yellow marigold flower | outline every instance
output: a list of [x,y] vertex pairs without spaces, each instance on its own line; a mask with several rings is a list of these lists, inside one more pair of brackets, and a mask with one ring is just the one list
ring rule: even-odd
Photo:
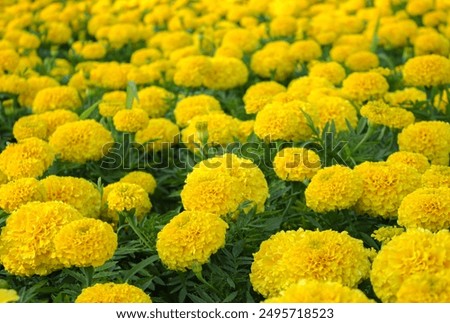
[[19,300],[20,298],[16,291],[11,289],[5,289],[1,288],[0,291],[0,303],[4,303],[15,302]]
[[44,201],[60,201],[70,205],[80,212],[83,216],[88,217],[97,218],[99,217],[101,202],[100,193],[94,184],[82,178],[70,177],[71,176],[62,177],[51,175],[41,180],[40,183],[43,191]]
[[285,148],[277,153],[273,162],[274,170],[278,177],[287,181],[303,181],[307,179],[310,179],[317,173],[321,166],[320,158],[314,151],[302,148]]
[[154,35],[148,43],[149,47],[153,47],[158,48],[168,57],[174,50],[193,45],[193,35],[184,30],[182,31],[178,31],[170,32],[172,31],[163,32],[159,32]]
[[427,13],[422,16],[422,21],[424,25],[424,26],[431,27],[437,27],[441,24],[445,24],[445,23],[447,19],[447,15],[445,11],[441,10],[435,10],[437,11],[432,11]]
[[438,188],[420,188],[405,197],[402,201],[398,210],[398,224],[403,226],[408,229],[415,228],[423,228],[435,232],[450,227],[450,188],[444,187]]
[[189,126],[182,130],[182,140],[185,145],[192,150],[196,150],[196,148],[202,148],[201,146],[205,143],[212,146],[219,145],[224,146],[235,141],[238,136],[238,127],[237,129],[238,120],[224,113],[213,113],[211,114],[201,115],[193,118],[190,123]]
[[146,128],[149,122],[149,118],[147,112],[142,109],[135,108],[133,109],[127,109],[121,110],[116,113],[113,118],[113,122],[116,130],[123,132],[128,132],[132,133]]
[[347,121],[352,127],[356,127],[358,120],[356,109],[354,107],[349,101],[337,96],[324,96],[314,102],[317,112],[317,118],[315,125],[320,128],[323,129],[327,123],[334,122],[335,127],[337,131],[348,131]]
[[174,75],[174,83],[179,86],[188,87],[201,87],[203,84],[204,76],[210,73],[212,69],[212,65],[211,58],[205,56],[200,55],[196,56],[192,56],[184,58],[179,61],[176,66],[176,71]]
[[26,80],[26,85],[24,91],[20,94],[19,98],[19,102],[22,106],[31,108],[34,100],[36,96],[39,91],[46,88],[57,87],[59,86],[59,83],[54,79],[50,77],[46,76],[32,76]]
[[14,71],[17,67],[19,63],[20,57],[18,53],[15,50],[11,49],[3,49],[1,50],[0,51],[0,71],[3,75],[4,72],[14,72]]
[[11,214],[7,219],[6,224],[2,231],[0,238],[0,243],[2,247],[0,250],[0,261],[7,271],[14,275],[21,276],[46,275],[63,267],[56,257],[53,240],[55,236],[64,225],[75,220],[81,219],[82,215],[72,207],[62,202],[30,202]]
[[450,124],[442,121],[421,121],[408,126],[398,135],[398,141],[400,151],[407,151],[424,154],[433,164],[438,165],[448,165],[449,161],[450,145]]
[[382,101],[370,101],[361,108],[360,112],[363,117],[367,118],[369,122],[374,124],[386,126],[392,128],[396,128],[401,129],[406,127],[414,123],[415,118],[413,113],[404,109],[400,108],[391,107]]
[[386,162],[394,164],[397,163],[407,165],[414,168],[422,175],[426,170],[430,168],[430,164],[425,156],[419,153],[408,152],[406,151],[402,151],[400,152],[396,152],[392,154],[387,158]]
[[257,113],[254,128],[255,134],[260,138],[266,140],[280,140],[293,141],[306,140],[312,135],[312,131],[308,124],[304,112],[311,115],[315,113],[311,105],[302,101],[295,100],[287,103],[274,103],[266,105],[264,109]]
[[183,47],[176,50],[170,53],[169,57],[169,61],[175,64],[180,60],[183,58],[191,56],[200,55],[201,55],[201,53],[198,47],[194,45],[191,46]]
[[270,32],[270,36],[273,37],[284,37],[295,36],[295,35],[297,31],[297,21],[294,17],[290,16],[279,16],[272,19],[269,25]]
[[42,113],[38,115],[39,119],[43,120],[45,122],[47,130],[46,139],[50,137],[58,127],[67,123],[72,122],[78,121],[79,117],[76,113],[69,110],[64,110],[58,109],[51,111]]
[[162,55],[160,51],[156,49],[152,48],[142,48],[142,49],[135,50],[131,56],[131,61],[130,59],[131,64],[138,66],[140,66],[145,65],[158,60],[162,57]]
[[255,33],[253,33],[249,30],[240,28],[235,28],[237,29],[232,29],[226,32],[222,40],[222,46],[226,46],[231,45],[241,49],[245,53],[250,53],[255,51],[260,45],[259,40]]
[[103,192],[103,199],[106,200],[108,209],[107,216],[114,222],[118,222],[118,212],[130,211],[135,209],[135,215],[138,219],[142,219],[151,209],[152,205],[147,193],[140,185],[128,183],[118,182],[107,186],[108,190]]
[[272,81],[265,82],[260,82],[253,85],[248,88],[243,98],[244,103],[246,112],[250,114],[259,112],[269,103],[270,103],[273,97],[277,94],[285,92],[286,88],[282,85],[276,82]]
[[433,165],[427,170],[426,170],[422,176],[422,186],[427,188],[450,187],[450,167],[446,166]]
[[156,188],[157,184],[156,180],[155,179],[152,174],[146,172],[140,171],[133,171],[121,178],[119,182],[124,183],[128,183],[140,185],[148,194],[153,194]]
[[259,251],[254,254],[254,261],[251,267],[250,280],[254,289],[265,297],[275,297],[292,285],[296,283],[301,279],[307,279],[336,282],[349,287],[356,287],[358,283],[369,276],[370,270],[370,262],[369,258],[372,252],[364,247],[362,241],[349,236],[347,232],[338,232],[330,230],[324,231],[307,231],[300,229],[296,231],[279,232],[261,244]]
[[450,48],[450,41],[443,35],[437,32],[433,31],[434,32],[426,32],[417,36],[414,40],[414,52],[415,56],[429,55],[432,54],[440,55],[446,57],[448,56]]
[[75,303],[152,303],[151,298],[141,289],[137,287],[130,285],[126,283],[120,284],[108,283],[100,284],[98,283],[93,286],[89,287],[83,289],[80,295],[76,298]]
[[145,146],[145,149],[150,150],[156,152],[164,149],[168,149],[171,145],[179,141],[179,128],[173,123],[169,120],[164,118],[155,118],[150,120],[146,128],[137,132],[136,131],[135,139],[137,143]]
[[22,178],[8,183],[0,186],[0,208],[7,213],[11,213],[19,208],[23,205],[29,202],[36,201],[43,201],[43,191],[39,181],[33,178]]
[[396,295],[396,303],[450,303],[450,270],[446,269],[435,273],[430,273],[424,272],[415,274],[405,280],[402,284]]
[[352,71],[357,72],[363,72],[368,71],[375,68],[379,66],[379,60],[377,55],[371,52],[367,51],[359,51],[348,56],[345,61],[345,66]]
[[30,138],[22,140],[20,143],[8,145],[0,155],[0,171],[4,173],[7,176],[8,180],[13,180],[26,177],[37,177],[42,176],[45,171],[50,167],[55,157],[55,153],[51,146],[44,141],[37,138]]
[[2,184],[6,184],[8,181],[8,179],[6,175],[0,170],[0,185]]
[[306,76],[296,79],[292,80],[289,85],[288,89],[288,93],[295,97],[299,100],[307,101],[308,96],[310,95],[313,90],[324,88],[328,88],[330,89],[334,88],[333,84],[328,80],[321,77]]
[[423,229],[411,229],[404,233],[395,237],[388,243],[383,246],[374,260],[370,279],[376,295],[384,302],[393,302],[397,301],[397,294],[405,281],[414,275],[423,273],[434,274],[450,268],[449,256],[450,248],[450,233],[446,230],[442,230],[435,234]]
[[102,100],[99,105],[99,112],[101,116],[108,117],[112,117],[119,111],[125,109],[126,97],[126,91],[111,91],[113,92],[108,92],[103,95]]
[[67,24],[59,22],[49,22],[51,23],[47,23],[44,27],[45,31],[45,41],[51,43],[51,44],[60,45],[67,43],[71,39],[72,35],[72,30]]
[[450,61],[448,58],[438,55],[425,55],[423,56],[415,57],[408,60],[404,66],[403,71],[403,77],[405,84],[413,86],[424,86],[428,87],[433,86],[444,85],[450,83]]
[[82,43],[84,42],[77,41],[72,44],[72,48],[75,52],[75,53],[79,55],[83,58],[87,60],[98,60],[104,58],[106,54],[106,50],[105,46],[101,43],[97,42],[88,42]]
[[355,46],[349,45],[334,45],[330,51],[330,57],[332,60],[341,64],[344,64],[346,59],[352,54],[357,52],[361,50],[360,48]]
[[254,131],[254,127],[255,121],[253,120],[246,120],[248,121],[244,121],[238,122],[238,130],[237,137],[238,135],[238,140],[243,143],[246,143],[248,138]]
[[96,219],[85,218],[73,221],[63,226],[55,236],[53,241],[55,249],[56,256],[65,267],[77,266],[78,267],[87,267],[91,266],[96,267],[102,266],[107,260],[111,259],[118,245],[117,236],[110,224]]
[[309,76],[314,77],[324,78],[330,82],[334,85],[338,85],[345,79],[346,75],[345,69],[339,63],[335,62],[313,62],[309,69]]
[[211,60],[212,67],[208,72],[203,78],[203,83],[207,88],[217,90],[226,90],[238,87],[243,85],[247,82],[249,73],[247,68],[245,64],[239,59],[231,57],[213,57]]
[[97,65],[91,70],[90,75],[90,81],[95,85],[102,88],[114,90],[125,89],[128,82],[127,75],[131,66],[125,66],[116,62],[109,62],[107,63],[102,63]]
[[360,102],[381,98],[389,89],[389,85],[385,78],[378,73],[372,72],[356,72],[349,75],[343,82],[343,92],[349,99]]
[[181,99],[176,105],[174,111],[174,115],[177,123],[180,127],[184,127],[188,126],[190,122],[193,118],[197,116],[204,115],[212,113],[217,113],[223,112],[219,101],[210,95],[200,94],[198,95],[191,96]]
[[107,38],[111,47],[115,49],[119,49],[128,43],[133,43],[138,41],[140,37],[138,30],[136,25],[128,23],[120,23],[110,26],[107,34]]
[[156,249],[161,260],[170,270],[185,271],[189,269],[197,270],[198,266],[208,262],[211,255],[215,253],[225,245],[225,237],[228,224],[216,214],[201,212],[184,211],[173,218],[157,235]]
[[297,41],[292,44],[289,49],[289,53],[292,58],[297,62],[309,62],[318,59],[322,56],[322,50],[320,46],[316,41],[308,39],[309,40],[303,40]]
[[353,289],[336,282],[322,281],[305,279],[301,279],[299,282],[292,285],[284,291],[277,297],[273,297],[265,300],[265,303],[365,303],[372,302],[360,289]]
[[402,234],[405,230],[406,229],[400,227],[384,226],[374,231],[371,236],[372,237],[383,244],[385,244],[392,240],[395,237]]
[[422,15],[431,10],[434,8],[434,1],[432,0],[409,0],[406,6],[406,12],[412,16],[418,16]]
[[47,88],[41,90],[37,93],[35,98],[33,102],[32,109],[34,113],[41,113],[58,109],[62,109],[73,110],[80,108],[82,104],[78,93],[76,89],[71,87],[65,86],[61,86],[57,87]]
[[404,108],[410,108],[417,102],[421,102],[426,101],[426,93],[416,88],[412,87],[413,88],[406,88],[402,90],[398,90],[393,92],[389,92],[384,95],[384,99],[389,105],[394,106],[400,106]]
[[418,27],[415,21],[411,19],[403,19],[401,20],[383,24],[380,25],[378,33],[380,44],[388,48],[400,48],[408,45],[408,43],[415,34],[416,34]]
[[0,92],[3,93],[7,93],[12,94],[19,95],[25,91],[26,89],[26,80],[19,76],[14,74],[8,74],[4,75],[0,75]]
[[357,173],[347,167],[338,165],[337,165],[321,169],[312,177],[311,181],[305,191],[306,202],[307,206],[316,212],[326,212],[338,210],[347,209],[355,205],[358,200],[361,196],[363,191],[363,184],[362,180]]
[[364,162],[353,169],[363,180],[363,192],[361,197],[356,204],[356,209],[359,214],[367,213],[372,216],[380,216],[384,218],[391,218],[396,216],[398,208],[404,197],[415,190],[420,187],[420,174],[414,168],[400,164],[394,164],[382,162]]
[[46,139],[47,137],[48,129],[46,121],[42,119],[39,115],[28,115],[30,116],[25,116],[16,121],[13,127],[13,134],[18,142],[24,139],[35,137],[41,139]]
[[268,188],[267,183],[261,170],[249,160],[243,158],[239,158],[233,154],[225,154],[225,155],[208,159],[196,165],[193,171],[188,176],[184,187],[181,193],[182,203],[186,210],[193,211],[201,211],[223,215],[235,212],[241,203],[248,201],[252,202],[257,208],[257,212],[262,212],[264,209],[264,204],[268,196]]
[[50,145],[56,150],[62,160],[78,163],[84,163],[88,161],[93,161],[100,160],[107,152],[113,141],[112,134],[99,123],[93,120],[81,120],[79,121],[67,123],[57,128],[49,140]]
[[134,101],[133,108],[139,108],[143,110],[147,113],[150,118],[156,118],[163,117],[168,110],[171,104],[170,101],[174,99],[174,94],[161,87],[155,86],[150,86],[139,91],[138,94],[139,101]]
[[275,41],[266,45],[261,49],[255,52],[252,56],[250,66],[252,71],[257,75],[263,78],[271,78],[277,81],[284,81],[292,75],[295,69],[295,63],[293,58],[290,53],[290,44],[284,41]]
[[242,60],[244,54],[241,48],[237,47],[233,45],[222,45],[221,47],[217,48],[217,49],[214,54],[215,57],[232,57],[237,59]]

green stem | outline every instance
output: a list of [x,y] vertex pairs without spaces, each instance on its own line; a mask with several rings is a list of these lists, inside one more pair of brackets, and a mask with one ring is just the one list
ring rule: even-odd
[[368,129],[366,133],[359,143],[352,149],[352,154],[358,150],[361,146],[362,145],[370,138],[373,133],[375,129],[375,127],[373,124],[369,123],[369,125]]
[[136,225],[134,216],[127,214],[126,219],[127,217],[129,227],[133,230],[134,233],[138,236],[140,240],[150,251],[155,251],[152,249],[154,249],[147,239],[142,233]]
[[220,291],[213,286],[208,282],[205,280],[202,274],[202,266],[198,263],[196,262],[192,267],[192,271],[193,271],[198,280],[207,286],[217,294],[220,295]]
[[80,268],[83,273],[85,277],[85,286],[88,287],[92,285],[93,277],[95,270],[95,268],[91,266],[89,267]]

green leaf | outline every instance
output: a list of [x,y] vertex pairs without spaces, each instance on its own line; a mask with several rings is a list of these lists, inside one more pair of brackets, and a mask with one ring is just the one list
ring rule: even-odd
[[97,107],[99,105],[100,101],[97,101],[88,108],[81,113],[80,118],[81,120],[85,120],[89,118],[89,117],[94,111]]
[[146,259],[145,259],[138,264],[134,266],[129,270],[125,273],[124,278],[125,281],[129,280],[130,278],[140,271],[156,262],[159,258],[157,255],[154,255],[150,257]]

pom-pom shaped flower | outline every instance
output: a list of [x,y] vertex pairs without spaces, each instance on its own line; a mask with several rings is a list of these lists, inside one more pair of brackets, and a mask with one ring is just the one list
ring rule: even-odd
[[325,89],[334,89],[334,85],[327,79],[322,77],[308,76],[304,76],[299,78],[298,78],[291,81],[288,88],[288,93],[298,100],[307,101],[309,96],[314,90]]
[[306,202],[307,206],[316,212],[325,212],[346,209],[351,207],[356,204],[362,193],[363,189],[363,184],[362,180],[357,173],[347,167],[339,165],[336,165],[319,170],[313,177],[305,191]]
[[101,63],[96,65],[90,72],[90,81],[95,85],[102,88],[114,90],[125,89],[127,84],[127,75],[129,71],[129,66],[124,65],[116,62],[109,62],[107,63]]
[[364,248],[362,241],[351,237],[345,232],[340,233],[332,230],[324,231],[306,231],[300,229],[296,231],[279,232],[261,244],[259,251],[254,254],[254,261],[251,268],[250,280],[255,290],[266,297],[278,296],[281,292],[302,279],[308,279],[323,280],[340,283],[345,286],[354,287],[362,280],[369,276],[371,251]]
[[403,226],[408,229],[413,228],[423,228],[434,232],[440,230],[450,228],[450,188],[444,187],[438,188],[420,188],[405,197],[402,201],[398,210],[398,224]]
[[46,121],[41,118],[40,119],[40,115],[31,115],[22,117],[14,123],[13,130],[13,134],[18,142],[24,139],[35,137],[41,139],[47,139],[48,127]]
[[99,123],[94,120],[82,120],[79,121],[67,123],[57,128],[50,138],[49,143],[56,151],[62,160],[78,163],[84,163],[88,161],[95,161],[100,159],[105,155],[113,141],[112,134]]
[[263,173],[258,167],[249,160],[240,158],[233,154],[225,154],[225,155],[208,159],[203,161],[195,166],[193,171],[187,176],[186,183],[181,193],[181,197],[184,208],[189,211],[202,211],[222,215],[235,212],[241,203],[248,201],[252,202],[256,207],[258,212],[264,211],[264,204],[268,196],[268,186]]
[[450,187],[450,167],[444,166],[432,165],[422,176],[422,186],[429,188]]
[[413,124],[405,128],[398,136],[398,143],[400,151],[407,151],[424,154],[434,165],[448,165],[449,161],[450,145],[450,124],[442,121],[422,121]]
[[400,108],[391,107],[385,103],[381,101],[370,101],[361,108],[360,112],[362,116],[368,119],[368,121],[374,124],[386,126],[392,128],[396,128],[401,129],[406,127],[415,122],[415,118],[413,113],[404,109]]
[[53,241],[55,249],[56,256],[63,265],[67,267],[75,266],[80,267],[86,267],[90,266],[97,267],[101,266],[113,256],[118,244],[117,237],[110,224],[104,222],[100,220],[86,218],[73,221],[63,226],[55,236]]
[[314,151],[303,148],[285,148],[277,153],[273,162],[274,170],[278,177],[287,181],[303,181],[307,179],[310,179],[317,173],[321,166],[320,158]]
[[284,41],[277,41],[266,44],[262,49],[255,52],[252,56],[250,65],[253,72],[257,75],[263,78],[273,78],[277,81],[284,81],[290,76],[291,76],[295,69],[295,63],[290,54],[290,44]]
[[367,51],[359,51],[350,55],[346,58],[345,63],[346,67],[355,72],[363,72],[368,71],[375,68],[379,66],[379,60],[378,56],[374,53]]
[[40,181],[44,197],[44,201],[60,201],[70,205],[79,211],[83,216],[88,217],[96,218],[99,216],[101,203],[100,193],[94,184],[82,178],[70,177],[61,177],[52,175],[45,178]]
[[276,82],[272,81],[265,82],[260,82],[253,85],[248,88],[243,98],[244,103],[246,112],[250,114],[252,113],[256,113],[263,109],[267,104],[271,102],[272,98],[277,94],[285,92],[286,88],[282,85]]
[[237,28],[227,31],[225,34],[222,41],[222,45],[232,45],[242,49],[243,52],[248,53],[255,51],[259,46],[259,40],[257,36],[249,30],[241,28]]
[[424,272],[415,274],[405,280],[402,284],[396,295],[396,303],[450,303],[450,270],[448,269],[433,273]]
[[406,88],[402,90],[398,90],[393,92],[389,92],[384,95],[384,99],[389,105],[394,106],[399,106],[405,108],[412,108],[415,103],[420,102],[426,101],[426,93],[414,87],[409,87],[411,88]]
[[155,86],[150,86],[139,91],[138,94],[139,101],[134,101],[133,108],[138,108],[142,109],[147,113],[150,118],[156,118],[163,117],[168,110],[170,106],[170,101],[174,99],[174,94],[170,92],[163,88]]
[[50,137],[58,127],[62,125],[70,122],[74,122],[79,120],[79,116],[73,111],[57,109],[52,111],[42,113],[37,116],[46,123],[47,131],[46,139]]
[[415,168],[422,175],[426,170],[430,168],[430,164],[425,156],[419,153],[408,152],[406,151],[402,151],[400,152],[396,152],[392,154],[387,158],[386,162],[394,164],[398,163],[399,164],[403,164]]
[[277,297],[273,297],[265,300],[265,303],[366,303],[371,302],[361,290],[357,289],[353,289],[336,282],[301,279],[299,282],[292,285],[284,291]]
[[80,295],[76,298],[75,303],[152,303],[151,298],[141,289],[137,287],[130,285],[126,283],[120,284],[110,283],[106,283],[102,284],[98,283],[93,286],[89,287],[83,289]]
[[43,201],[43,190],[38,180],[34,178],[22,178],[8,183],[0,186],[0,208],[7,213],[10,213],[16,210],[23,205],[29,202],[38,201]]
[[347,131],[348,127],[347,123],[349,123],[352,127],[356,127],[358,120],[357,113],[353,105],[349,101],[337,96],[323,96],[314,101],[314,105],[317,111],[317,119],[316,126],[323,129],[327,123],[333,122],[337,131]]
[[434,234],[427,230],[411,229],[404,233],[395,237],[388,243],[384,245],[374,260],[370,278],[376,295],[384,302],[395,302],[397,299],[397,294],[404,283],[415,274],[427,273],[428,274],[435,274],[441,271],[450,269],[450,233],[446,230],[440,231]]
[[81,219],[82,215],[72,207],[62,202],[32,202],[23,206],[9,216],[3,229],[0,238],[0,261],[9,273],[20,276],[46,275],[63,267],[56,257],[53,240],[56,235],[63,226],[68,223],[75,220]]
[[335,85],[338,85],[345,79],[346,75],[345,69],[339,63],[335,62],[312,62],[309,71],[309,76],[314,77],[318,77],[323,78]]
[[153,194],[156,188],[157,184],[156,180],[155,179],[152,174],[146,172],[140,171],[134,171],[129,173],[120,179],[120,182],[124,183],[128,183],[140,185],[148,194]]
[[266,105],[264,109],[257,113],[254,128],[255,134],[260,138],[269,141],[274,140],[298,141],[307,139],[312,135],[312,131],[308,124],[307,118],[305,117],[305,113],[310,115],[314,120],[316,111],[314,109],[309,103],[302,102],[302,101],[295,100],[287,103],[274,103]]
[[218,113],[223,112],[219,101],[212,96],[203,94],[185,97],[177,103],[174,111],[174,115],[177,123],[180,127],[184,127],[188,126],[190,122],[194,117],[207,114],[214,113]]
[[384,226],[374,231],[371,236],[372,237],[383,244],[387,243],[392,240],[393,237],[400,235],[405,231],[405,229],[400,227],[386,226]]
[[201,87],[203,84],[204,76],[210,73],[212,69],[212,65],[211,58],[201,55],[196,56],[190,56],[182,59],[177,63],[176,67],[176,71],[174,75],[174,82],[176,85],[191,88]]
[[4,75],[0,75],[0,92],[3,93],[7,93],[12,94],[19,95],[25,91],[26,87],[26,80],[14,74],[6,74]]
[[381,98],[387,92],[389,88],[389,84],[383,76],[378,73],[374,72],[356,72],[349,75],[343,82],[343,92],[349,99],[360,102]]
[[450,61],[448,58],[438,55],[425,55],[423,56],[413,57],[406,62],[403,71],[403,77],[405,84],[413,86],[423,86],[427,87],[443,85],[450,83]]
[[102,100],[99,104],[98,109],[101,116],[108,117],[113,117],[117,112],[126,108],[126,91],[111,91],[113,92],[108,92],[103,95]]
[[26,80],[26,85],[23,92],[19,95],[19,102],[22,106],[26,107],[31,108],[34,100],[36,96],[39,91],[46,88],[57,87],[60,85],[54,78],[47,76],[32,76]]
[[54,151],[51,146],[44,141],[33,137],[33,138],[24,139],[20,143],[8,145],[0,154],[0,171],[6,175],[9,180],[13,180],[26,177],[37,177],[42,176],[44,172],[48,169],[53,162],[55,155]]
[[20,298],[16,291],[11,289],[6,289],[0,288],[0,303],[4,303],[15,302],[19,300]]
[[322,56],[322,50],[320,45],[316,41],[310,39],[297,41],[292,44],[289,49],[289,53],[292,58],[297,62],[309,62],[313,60],[318,59]]
[[146,128],[137,132],[136,131],[135,139],[138,144],[144,145],[144,148],[147,150],[156,152],[164,149],[168,149],[173,144],[179,142],[179,128],[174,123],[167,119],[163,118],[156,118],[150,119]]
[[113,118],[113,122],[116,130],[123,132],[128,132],[133,133],[146,128],[149,122],[149,118],[147,114],[144,110],[137,108],[133,109],[127,109],[121,110],[116,113]]
[[152,205],[147,193],[140,185],[129,183],[118,182],[107,186],[103,192],[103,201],[107,203],[107,217],[114,222],[118,222],[118,212],[122,212],[135,210],[135,215],[138,219],[142,219],[151,209]]
[[192,269],[196,270],[198,266],[203,264],[209,261],[210,256],[216,252],[225,245],[225,237],[228,226],[226,222],[221,219],[219,215],[205,212],[185,211],[175,216],[157,235],[156,249],[162,262],[171,270],[185,271],[187,269]]
[[362,214],[366,213],[373,216],[381,216],[384,218],[391,218],[396,216],[398,208],[404,197],[415,190],[420,187],[420,174],[414,168],[400,164],[393,164],[382,162],[364,162],[353,169],[363,180],[363,192],[356,205],[356,209],[358,213]]
[[58,109],[74,110],[80,108],[82,104],[78,93],[76,89],[72,87],[66,86],[59,86],[57,87],[46,88],[39,91],[34,99],[32,109],[34,113],[41,113]]
[[204,75],[203,79],[203,83],[207,88],[215,90],[226,90],[238,87],[243,85],[247,82],[249,73],[247,68],[245,64],[239,59],[231,57],[215,57],[211,59],[211,68],[208,73]]
[[20,60],[20,56],[19,55],[15,50],[11,49],[0,49],[0,73],[2,74],[5,72],[14,72],[18,65]]

